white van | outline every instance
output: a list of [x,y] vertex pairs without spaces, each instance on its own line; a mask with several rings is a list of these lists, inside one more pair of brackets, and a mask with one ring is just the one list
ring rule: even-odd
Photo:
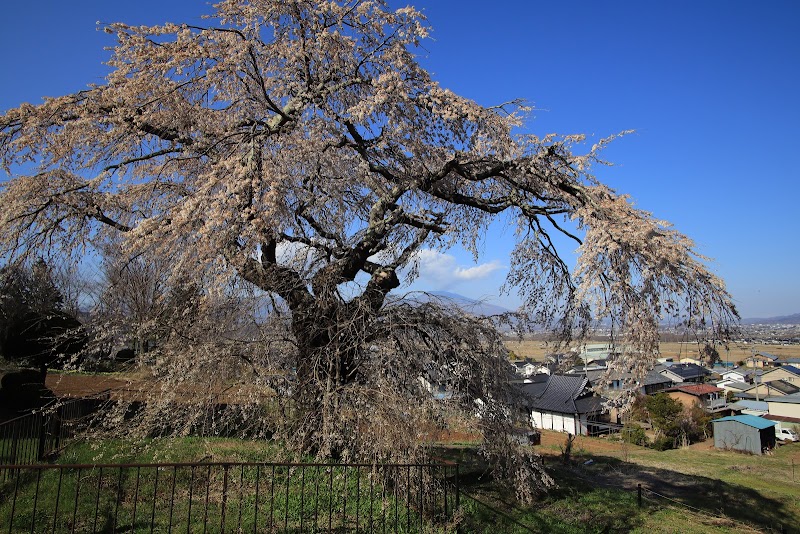
[[791,429],[778,427],[776,425],[775,429],[776,439],[783,441],[800,441],[800,437],[798,435],[795,431]]

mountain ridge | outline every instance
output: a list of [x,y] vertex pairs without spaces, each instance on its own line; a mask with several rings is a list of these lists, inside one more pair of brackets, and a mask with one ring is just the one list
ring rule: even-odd
[[742,324],[750,325],[757,324],[767,324],[800,325],[800,313],[794,313],[794,314],[770,317],[766,318],[745,318],[741,320]]
[[[479,316],[486,316],[497,315],[513,311],[500,305],[490,303],[485,300],[479,300],[470,298],[460,294],[447,291],[428,291],[426,292],[413,292],[408,294],[403,298],[409,298],[412,294],[414,299],[423,302],[433,297],[448,301],[458,306],[468,313]],[[741,325],[755,325],[759,324],[770,325],[800,325],[800,313],[768,317],[742,318]]]

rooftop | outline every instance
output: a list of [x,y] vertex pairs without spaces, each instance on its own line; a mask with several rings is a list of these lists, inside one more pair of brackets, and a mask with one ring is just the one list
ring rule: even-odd
[[714,420],[712,423],[727,421],[734,421],[752,427],[759,429],[766,429],[775,426],[777,423],[758,416],[750,415],[738,415],[736,416],[729,416]]
[[689,378],[693,378],[707,375],[708,371],[697,365],[690,363],[686,363],[682,364],[674,364],[670,366],[662,372],[670,372],[684,379]]
[[731,404],[728,407],[734,410],[754,410],[768,412],[768,406],[767,402],[763,401],[745,400],[741,400]]
[[793,394],[780,396],[771,396],[764,399],[765,401],[770,402],[786,403],[795,404],[800,404],[800,393]]
[[690,385],[681,385],[670,388],[666,391],[678,391],[697,396],[705,395],[713,393],[719,393],[724,391],[723,389],[707,384],[694,384]]
[[546,386],[540,395],[532,404],[534,409],[563,413],[587,413],[587,411],[596,411],[603,402],[598,396],[597,400],[577,402],[591,396],[588,379],[582,375],[552,375],[547,382]]

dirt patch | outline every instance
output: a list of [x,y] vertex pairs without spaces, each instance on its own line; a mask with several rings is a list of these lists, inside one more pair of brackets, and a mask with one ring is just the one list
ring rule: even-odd
[[[588,438],[584,436],[576,436],[572,449],[575,452],[585,451],[591,454],[601,454],[605,456],[620,456],[623,446],[619,441],[614,441],[604,438]],[[542,430],[541,446],[539,452],[546,455],[560,454],[560,448],[565,445],[567,438],[567,434],[565,433]]]
[[50,372],[47,376],[45,383],[48,388],[55,393],[57,397],[75,398],[82,397],[93,397],[110,390],[118,390],[130,386],[131,381],[111,376],[103,375],[63,374]]

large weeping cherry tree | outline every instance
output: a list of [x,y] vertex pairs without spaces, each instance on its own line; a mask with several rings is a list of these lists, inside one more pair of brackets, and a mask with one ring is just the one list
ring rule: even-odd
[[[173,283],[191,284],[188,297],[175,298],[153,362],[153,395],[139,417],[141,425],[188,432],[201,418],[186,407],[225,397],[243,428],[263,427],[301,453],[375,459],[412,459],[423,453],[424,437],[461,413],[477,419],[484,432],[486,453],[526,494],[553,481],[519,450],[510,436],[519,397],[508,387],[503,348],[493,324],[432,302],[415,303],[389,295],[406,279],[414,279],[419,250],[461,247],[478,255],[485,230],[499,217],[516,231],[506,288],[521,293],[525,320],[546,325],[563,339],[583,333],[591,320],[610,320],[623,351],[612,364],[642,372],[657,355],[659,322],[667,318],[706,330],[709,339],[723,339],[737,315],[721,280],[708,271],[690,239],[639,209],[590,174],[607,139],[589,148],[582,137],[517,135],[526,109],[517,101],[487,108],[437,85],[414,56],[428,32],[423,16],[412,8],[392,10],[383,1],[223,0],[205,27],[173,24],[149,27],[112,24],[104,29],[117,37],[106,82],[83,91],[6,111],[0,119],[0,157],[10,178],[1,186],[0,238],[3,257],[11,263],[49,250],[76,261],[112,242],[129,258],[159,258]],[[230,305],[249,307],[249,290],[269,297],[274,304],[248,327],[230,313]],[[555,235],[562,234],[579,249],[576,267],[568,267]],[[447,397],[436,401],[425,385],[446,385]]]

